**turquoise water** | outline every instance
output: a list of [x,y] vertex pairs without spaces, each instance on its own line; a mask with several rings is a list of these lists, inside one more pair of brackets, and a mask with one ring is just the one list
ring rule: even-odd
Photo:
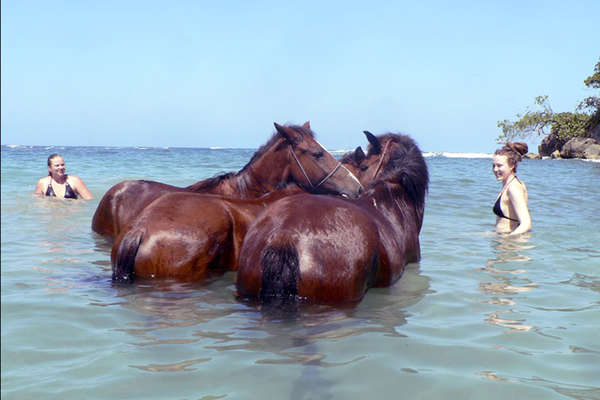
[[[371,289],[356,308],[308,306],[292,311],[270,310],[235,300],[234,272],[203,283],[143,282],[125,287],[110,284],[109,244],[90,231],[91,218],[103,193],[120,180],[135,178],[151,179],[182,186],[218,173],[238,170],[248,161],[254,150],[2,147],[1,196],[1,399],[104,399],[108,398],[181,399],[362,399],[367,398],[456,399],[600,399],[600,163],[571,160],[523,160],[518,175],[528,185],[534,232],[514,240],[494,234],[491,207],[500,188],[491,172],[491,158],[427,156],[431,179],[422,234],[422,262],[410,265],[402,279],[390,289]],[[31,195],[38,178],[46,174],[45,158],[54,151],[64,154],[68,170],[84,180],[96,198],[90,202],[43,199]]]

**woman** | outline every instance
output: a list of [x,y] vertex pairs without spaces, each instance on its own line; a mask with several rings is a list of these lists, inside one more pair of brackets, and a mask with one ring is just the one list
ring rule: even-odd
[[493,207],[493,212],[497,215],[495,228],[497,232],[515,235],[530,231],[532,226],[530,214],[528,208],[528,195],[526,185],[516,177],[517,163],[521,160],[521,156],[527,153],[528,149],[527,144],[520,142],[513,143],[507,142],[504,146],[495,152],[493,158],[493,171],[498,181],[503,182],[503,187]]
[[76,176],[65,174],[66,169],[64,160],[62,156],[58,154],[53,154],[49,156],[47,161],[49,174],[45,177],[39,178],[34,194],[63,198],[75,199],[79,196],[86,200],[92,199],[94,197],[80,178]]

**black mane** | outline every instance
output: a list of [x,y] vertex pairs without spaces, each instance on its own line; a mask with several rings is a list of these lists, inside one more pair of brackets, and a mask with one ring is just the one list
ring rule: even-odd
[[[417,208],[422,209],[424,205],[429,183],[429,177],[427,165],[421,151],[413,139],[406,135],[388,133],[377,137],[383,145],[383,148],[387,148],[393,144],[397,144],[391,147],[391,153],[388,162],[382,166],[383,170],[380,176],[368,186],[373,187],[379,184],[387,182],[398,184],[404,192]],[[369,155],[371,155],[372,149],[369,145]]]

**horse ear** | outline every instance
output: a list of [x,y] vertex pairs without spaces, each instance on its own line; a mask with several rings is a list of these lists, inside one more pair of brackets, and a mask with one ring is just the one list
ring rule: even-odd
[[354,154],[354,160],[356,164],[360,164],[366,157],[360,145],[355,149]]
[[278,124],[275,121],[274,125],[278,133],[287,141],[292,144],[296,143],[295,142],[294,138],[290,133],[286,127]]
[[381,153],[381,144],[377,138],[371,133],[368,131],[363,131],[372,147],[373,151],[373,154],[377,154]]
[[304,128],[309,130],[311,129],[310,126],[310,121],[306,121],[302,126]]

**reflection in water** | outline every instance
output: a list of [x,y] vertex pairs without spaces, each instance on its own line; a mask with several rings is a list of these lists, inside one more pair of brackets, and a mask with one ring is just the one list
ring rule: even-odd
[[[492,282],[480,282],[479,287],[482,292],[492,297],[486,303],[513,307],[517,305],[515,297],[519,294],[528,292],[537,287],[537,284],[522,276],[528,270],[521,268],[521,263],[526,263],[533,260],[522,253],[535,247],[529,243],[532,233],[528,233],[514,237],[503,235],[495,235],[492,244],[496,257],[488,261],[482,271],[486,272],[496,280]],[[487,323],[509,329],[510,331],[523,332],[532,330],[534,326],[525,324],[526,319],[520,318],[508,318],[512,314],[522,314],[523,312],[512,308],[501,310],[488,314]]]
[[82,272],[82,267],[93,250],[89,248],[88,242],[81,235],[81,226],[78,222],[89,209],[89,205],[84,201],[32,196],[31,201],[27,203],[29,208],[24,218],[35,220],[40,227],[38,231],[28,234],[28,242],[32,243],[36,253],[36,264],[31,265],[31,270],[42,275],[42,281],[45,285],[44,292],[55,294],[63,294],[74,288],[84,286],[81,282],[73,278],[73,271]]
[[129,367],[155,372],[193,369],[195,365],[218,361],[220,352],[242,351],[243,355],[254,354],[251,364],[293,365],[302,366],[300,375],[292,383],[290,398],[299,399],[318,391],[319,398],[327,397],[333,382],[327,382],[320,374],[320,369],[343,366],[365,359],[367,355],[356,354],[337,360],[329,353],[327,344],[366,334],[381,334],[391,337],[403,337],[396,328],[406,323],[408,315],[405,308],[419,302],[429,290],[429,278],[422,276],[417,264],[412,264],[399,282],[391,288],[370,290],[360,304],[348,306],[300,305],[288,308],[270,307],[254,303],[237,301],[235,295],[235,273],[230,272],[202,283],[184,283],[173,281],[140,281],[130,286],[114,285],[122,308],[136,311],[139,318],[118,329],[135,338],[135,347],[165,352],[165,346],[198,342],[202,347],[201,354],[163,364],[133,365]]
[[482,372],[477,372],[476,375],[483,376],[484,376],[490,380],[496,382],[512,382],[512,383],[516,382],[516,381],[499,377],[497,376],[495,372],[489,371],[480,371]]

